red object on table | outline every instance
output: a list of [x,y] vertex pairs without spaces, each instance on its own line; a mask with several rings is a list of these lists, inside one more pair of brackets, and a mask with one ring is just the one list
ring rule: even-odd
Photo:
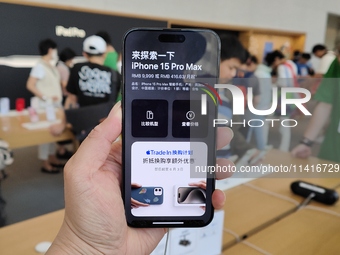
[[17,98],[16,101],[16,109],[17,111],[21,111],[25,109],[25,99],[23,98]]

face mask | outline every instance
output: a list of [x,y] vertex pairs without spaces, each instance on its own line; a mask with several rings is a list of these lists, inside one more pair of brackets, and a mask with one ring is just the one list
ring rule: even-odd
[[58,55],[58,51],[55,49],[54,51],[53,49],[52,55],[52,59],[50,60],[50,64],[54,66],[56,65],[59,59]]

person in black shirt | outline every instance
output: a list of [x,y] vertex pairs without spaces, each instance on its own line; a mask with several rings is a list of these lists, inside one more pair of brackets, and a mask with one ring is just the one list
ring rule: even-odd
[[106,47],[106,42],[101,37],[93,35],[85,39],[83,46],[83,55],[87,58],[88,62],[75,64],[71,71],[69,80],[66,88],[69,93],[65,103],[65,109],[80,107],[104,103],[110,101],[115,102],[118,94],[120,82],[119,75],[116,71],[104,66]]
[[[112,102],[112,106],[115,103],[120,89],[120,76],[118,72],[108,67],[103,66],[105,58],[106,46],[106,42],[101,37],[93,35],[85,39],[83,45],[83,55],[87,58],[88,62],[79,63],[75,64],[71,70],[70,75],[66,89],[68,91],[68,95],[66,99],[64,108],[66,109],[89,106],[103,103]],[[64,130],[67,124],[66,116],[64,116],[62,122],[62,123],[52,125],[50,128],[51,133],[56,136],[60,135]]]

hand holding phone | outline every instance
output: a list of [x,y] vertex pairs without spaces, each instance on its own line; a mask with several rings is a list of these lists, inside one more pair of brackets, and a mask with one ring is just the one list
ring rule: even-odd
[[[130,226],[137,227],[201,227],[207,225],[213,217],[213,210],[211,196],[214,189],[214,175],[206,170],[208,166],[215,166],[216,132],[212,122],[216,116],[216,99],[211,91],[216,83],[219,75],[220,40],[214,32],[207,30],[151,29],[135,29],[127,32],[124,39],[123,62],[123,136],[124,198],[127,221]],[[189,198],[174,205],[174,196],[178,196],[178,190],[173,188],[186,183],[180,190],[181,194]],[[197,188],[188,188],[188,183],[193,183],[203,179],[205,183],[205,189]],[[132,209],[136,201],[150,205]],[[131,183],[141,183],[142,187],[138,189],[131,188]],[[201,202],[193,206],[188,207],[176,206],[184,204],[190,205],[196,200]],[[162,197],[155,196],[155,189],[161,189]],[[191,191],[186,194],[185,190]]]
[[[166,232],[165,228],[144,229],[129,228],[126,223],[126,217],[121,195],[121,182],[123,173],[121,157],[122,153],[122,141],[117,139],[121,133],[121,110],[119,102],[104,121],[92,131],[80,146],[76,153],[68,162],[64,169],[65,179],[65,217],[69,224],[63,223],[60,231],[47,254],[56,254],[62,252],[66,252],[70,254],[76,254],[80,250],[73,250],[74,247],[80,248],[84,254],[91,254],[94,250],[104,254],[108,251],[116,253],[137,254],[150,254]],[[222,209],[224,204],[224,193],[220,190],[215,190],[211,196],[211,200],[215,209]],[[230,129],[222,128],[226,136],[219,132],[218,142],[218,148],[222,148],[225,144],[229,143],[232,136]],[[218,172],[215,177],[222,179],[226,178],[227,174],[223,172]],[[225,160],[219,159],[218,164],[222,166],[231,164]]]

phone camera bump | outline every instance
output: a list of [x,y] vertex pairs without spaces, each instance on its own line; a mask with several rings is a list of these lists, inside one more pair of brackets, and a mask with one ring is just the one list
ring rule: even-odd
[[155,188],[154,191],[154,195],[157,196],[161,196],[162,194],[162,188]]

